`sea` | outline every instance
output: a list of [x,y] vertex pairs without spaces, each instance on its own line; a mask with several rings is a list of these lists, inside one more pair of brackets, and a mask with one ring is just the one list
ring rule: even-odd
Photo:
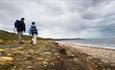
[[103,38],[99,39],[87,39],[73,40],[63,40],[63,42],[68,43],[79,45],[89,46],[94,47],[102,48],[115,49],[115,38]]

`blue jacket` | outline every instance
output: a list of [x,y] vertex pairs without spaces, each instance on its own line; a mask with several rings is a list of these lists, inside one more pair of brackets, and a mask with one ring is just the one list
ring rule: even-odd
[[[32,35],[32,26],[37,26],[35,25],[31,25],[29,29],[29,35]],[[38,29],[36,34],[37,36],[38,34]],[[37,30],[37,27],[36,28]]]

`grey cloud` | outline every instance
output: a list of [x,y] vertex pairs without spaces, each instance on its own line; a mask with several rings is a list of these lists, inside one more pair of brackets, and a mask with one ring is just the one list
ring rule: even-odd
[[[0,3],[0,21],[1,21],[0,25],[2,26],[0,29],[7,30],[12,30],[13,28],[14,27],[10,24],[13,24],[15,19],[20,18],[24,16],[26,19],[25,23],[26,21],[27,27],[28,27],[32,21],[37,21],[36,23],[38,26],[39,32],[39,36],[46,37],[62,38],[63,37],[101,37],[105,36],[108,37],[113,36],[115,35],[114,30],[115,30],[114,25],[115,27],[115,20],[114,22],[115,16],[115,14],[112,6],[115,6],[111,3],[115,1],[113,0],[46,0],[10,0],[12,1],[6,0],[1,0]],[[107,6],[105,5],[111,5],[110,8],[111,8],[110,11],[106,12],[106,9],[103,9]],[[4,27],[7,25],[9,25],[9,27]]]
[[7,14],[14,15],[18,13],[22,13],[21,12],[18,7],[15,7],[15,5],[11,5],[13,4],[9,1],[5,2],[7,1],[0,1],[0,11],[3,12]]

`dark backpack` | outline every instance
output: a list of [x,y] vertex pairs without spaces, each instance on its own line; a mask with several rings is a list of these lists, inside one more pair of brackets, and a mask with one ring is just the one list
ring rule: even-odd
[[20,26],[20,21],[18,20],[16,20],[15,24],[15,28],[19,28]]
[[37,34],[37,30],[36,26],[32,26],[32,34],[35,34],[33,33]]

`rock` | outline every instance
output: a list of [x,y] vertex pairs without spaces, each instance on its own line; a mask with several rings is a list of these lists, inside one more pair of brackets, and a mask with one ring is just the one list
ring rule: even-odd
[[45,61],[50,61],[47,59],[45,59]]
[[24,64],[27,65],[31,65],[31,61],[26,61],[26,59]]
[[0,57],[2,55],[6,55],[6,53],[4,49],[0,49]]
[[45,59],[43,58],[35,58],[39,61],[43,61]]
[[53,54],[50,52],[43,52],[43,54],[49,55]]
[[72,55],[68,55],[68,58],[74,58],[76,56]]
[[48,65],[48,62],[44,61],[41,63],[44,65]]
[[34,59],[33,58],[33,56],[29,55],[27,55],[24,57],[28,60]]
[[65,49],[63,48],[59,48],[59,53],[62,54],[67,54]]
[[14,61],[12,57],[0,57],[0,65],[6,65],[13,64],[13,60]]
[[16,55],[23,55],[24,53],[24,51],[14,51],[13,54]]
[[15,51],[17,50],[17,48],[13,48],[10,50]]
[[41,56],[46,59],[51,60],[53,56],[54,55],[50,52],[41,52],[40,55]]
[[54,42],[54,45],[59,46],[59,43]]
[[29,52],[30,53],[34,53],[34,50],[30,49]]
[[50,52],[40,52],[40,55],[43,56],[49,56],[53,54]]
[[36,50],[35,54],[39,54],[38,50],[37,52]]
[[0,53],[2,53],[6,51],[4,49],[0,49]]
[[57,58],[58,59],[60,59],[62,57],[58,55]]
[[33,69],[33,67],[34,66],[30,65],[25,68],[29,69]]
[[4,41],[0,39],[0,44],[5,44],[5,42]]
[[14,41],[10,40],[5,43],[7,44],[12,44],[13,42]]

